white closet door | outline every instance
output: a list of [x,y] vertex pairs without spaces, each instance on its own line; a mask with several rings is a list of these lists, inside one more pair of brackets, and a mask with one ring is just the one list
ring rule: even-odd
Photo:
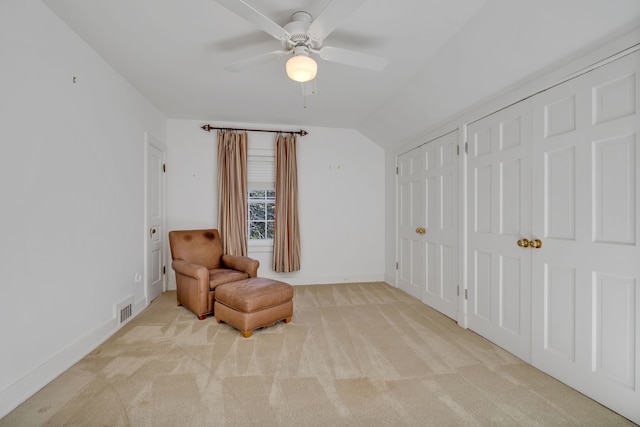
[[458,178],[459,171],[457,151],[458,141],[458,131],[454,131],[398,157],[399,233],[399,288],[453,319],[457,319],[459,302],[457,293],[458,279]]
[[458,160],[457,152],[458,142],[458,132],[454,131],[424,145],[425,152],[426,171],[427,217],[425,239],[426,240],[427,270],[426,284],[422,298],[423,302],[453,319],[457,319],[458,309],[458,297],[457,293],[458,277]]
[[531,323],[531,248],[518,246],[517,241],[530,236],[531,193],[530,156],[531,114],[529,102],[524,101],[470,124],[468,128],[467,222],[468,238],[467,256],[468,318],[468,327],[526,361],[530,361]]
[[399,240],[398,247],[398,282],[399,288],[417,298],[421,300],[426,279],[426,246],[425,235],[421,233],[421,229],[426,227],[426,210],[425,153],[424,149],[420,147],[398,157],[398,236]]
[[532,250],[533,303],[532,362],[535,366],[636,422],[640,422],[640,234],[638,227],[640,188],[640,156],[638,144],[640,121],[639,71],[640,53],[635,53],[536,96],[533,100],[533,235],[541,240],[542,248]]

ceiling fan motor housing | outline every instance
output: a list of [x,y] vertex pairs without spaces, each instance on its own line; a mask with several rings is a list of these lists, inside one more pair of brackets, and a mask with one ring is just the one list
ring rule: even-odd
[[308,48],[319,49],[321,46],[321,42],[316,40],[311,40],[308,31],[312,21],[312,17],[309,13],[302,11],[297,11],[292,16],[292,21],[285,25],[283,28],[289,33],[290,37],[287,39],[282,40],[282,45],[285,50],[289,50],[301,46],[305,46]]

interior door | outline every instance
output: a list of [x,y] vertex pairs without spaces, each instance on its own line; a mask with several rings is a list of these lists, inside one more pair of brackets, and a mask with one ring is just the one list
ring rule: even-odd
[[421,300],[426,280],[426,272],[427,268],[425,235],[426,231],[426,219],[425,152],[423,147],[419,147],[398,157],[398,234],[399,238],[398,249],[398,283],[400,289]]
[[454,131],[428,143],[424,147],[425,154],[423,158],[426,166],[426,210],[425,235],[427,272],[426,283],[422,297],[422,301],[433,308],[452,318],[457,320],[458,308],[458,227],[458,158],[457,154],[458,140],[458,131]]
[[531,119],[530,102],[524,101],[468,125],[467,188],[467,251],[468,327],[526,361],[530,361],[531,319],[531,250],[527,247],[520,247],[517,242],[530,237],[531,194],[530,153]]
[[164,253],[166,229],[164,231],[164,210],[165,198],[164,181],[165,149],[164,145],[150,134],[146,134],[146,222],[145,256],[146,260],[145,289],[147,304],[157,297],[165,288],[164,262],[165,258]]
[[532,251],[533,301],[532,362],[535,366],[640,424],[640,262],[638,215],[640,192],[638,136],[640,124],[640,82],[639,77],[640,53],[635,53],[540,94],[533,99],[533,234],[540,239],[542,246]]
[[454,131],[427,143],[398,157],[399,233],[399,287],[435,309],[452,318],[457,320],[458,308],[458,179],[458,132]]

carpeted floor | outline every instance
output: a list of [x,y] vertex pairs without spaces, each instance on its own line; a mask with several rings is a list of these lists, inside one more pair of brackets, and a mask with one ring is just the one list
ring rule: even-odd
[[217,324],[213,316],[199,322],[191,312],[175,305],[175,292],[165,293],[112,337],[0,421],[0,426],[76,425],[81,426],[469,426],[621,426],[634,424],[536,369],[395,288],[382,283],[295,286],[293,322],[255,331],[247,340],[229,325]]

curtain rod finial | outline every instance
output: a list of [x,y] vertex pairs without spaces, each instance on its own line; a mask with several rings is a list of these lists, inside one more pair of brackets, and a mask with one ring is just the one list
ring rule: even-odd
[[300,130],[300,132],[299,132],[301,136],[305,136],[309,133],[308,132],[304,130]]
[[210,128],[212,127],[208,124],[201,126],[202,129],[208,132],[210,132],[212,128]]

